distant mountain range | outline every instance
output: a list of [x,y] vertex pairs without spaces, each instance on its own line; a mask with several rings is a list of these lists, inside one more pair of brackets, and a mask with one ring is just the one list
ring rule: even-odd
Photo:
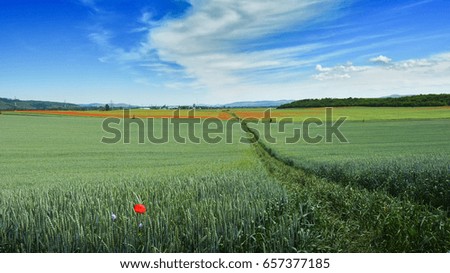
[[[254,108],[265,107],[277,107],[284,104],[289,103],[294,101],[292,100],[284,100],[270,101],[246,101],[236,102],[225,104],[217,104],[213,105],[209,104],[197,104],[196,107],[204,107],[227,108],[242,108],[246,107],[250,108],[250,107]],[[122,108],[140,108],[146,106],[141,106],[133,105],[122,103],[113,103],[112,106]],[[89,104],[80,104],[78,105],[84,108],[93,108],[104,107],[106,104],[98,103],[91,103]],[[166,105],[169,107],[177,107],[180,105]]]
[[282,105],[285,104],[293,102],[293,100],[278,100],[276,101],[248,101],[236,102],[222,105],[222,107],[231,108],[242,108],[247,107],[251,108],[266,107],[277,107]]
[[411,96],[413,95],[404,95],[392,94],[394,95],[379,97],[382,98],[399,98],[404,97]]
[[79,109],[80,107],[79,105],[70,103],[53,102],[47,101],[23,100],[0,98],[0,110],[42,110],[51,109],[55,110],[70,109]]
[[[104,107],[105,103],[96,103],[78,104],[46,101],[24,100],[0,98],[0,110],[71,110],[92,109],[96,109]],[[244,101],[225,104],[216,104],[218,105],[201,104],[196,106],[200,107],[227,108],[241,108],[250,107],[254,108],[263,107],[275,107],[292,102],[294,100],[285,100],[271,101],[268,100],[264,101]],[[114,103],[109,105],[115,108],[141,108],[146,106],[131,105],[124,103]],[[178,107],[178,105],[173,105],[169,107]]]
[[[108,104],[110,107],[121,108],[138,108],[143,106],[132,105],[124,103],[108,103]],[[98,108],[103,107],[107,104],[98,103],[91,103],[87,104],[78,104],[80,107],[85,108]]]

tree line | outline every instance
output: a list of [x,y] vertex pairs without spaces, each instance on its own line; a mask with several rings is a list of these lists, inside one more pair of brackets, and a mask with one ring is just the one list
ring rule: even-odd
[[417,95],[400,97],[372,98],[348,98],[340,99],[334,98],[312,99],[308,99],[300,100],[279,106],[278,109],[289,108],[301,108],[324,107],[336,107],[355,106],[378,107],[410,107],[433,106],[450,106],[450,94],[431,94],[427,95]]

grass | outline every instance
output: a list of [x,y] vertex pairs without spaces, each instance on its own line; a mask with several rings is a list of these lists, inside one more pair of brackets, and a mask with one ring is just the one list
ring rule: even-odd
[[[237,144],[190,144],[180,145],[174,142],[158,145],[132,143],[111,145],[101,144],[101,120],[67,117],[2,116],[0,120],[2,147],[0,161],[0,252],[230,252],[291,251],[306,244],[309,239],[307,234],[299,236],[300,229],[307,228],[307,218],[302,218],[303,211],[285,215],[281,206],[286,198],[286,190],[265,172],[261,172],[262,166],[254,156],[249,145]],[[137,202],[143,202],[150,211],[145,215],[136,215],[132,208]],[[111,221],[111,213],[117,214],[117,221]],[[143,230],[138,228],[140,221],[144,226]],[[244,132],[236,131],[236,138]]]
[[[279,216],[275,213],[273,204],[285,198],[287,192],[266,177],[250,171],[246,172],[240,170],[193,177],[173,178],[168,177],[150,180],[142,179],[134,179],[85,185],[72,184],[65,187],[2,192],[1,197],[2,233],[0,237],[1,244],[0,249],[6,252],[233,252],[286,251],[290,249],[279,243],[286,237],[286,245],[299,245],[298,241],[291,240],[290,234],[277,232],[281,229],[296,231],[294,225],[301,226],[301,222],[296,222],[286,215]],[[132,209],[133,203],[142,202],[150,209],[146,215],[136,215]],[[117,220],[111,221],[111,213],[117,214]],[[143,223],[143,228],[138,228],[139,223]],[[299,238],[306,242],[308,237]],[[259,240],[263,235],[266,240]]]
[[[323,141],[317,144],[302,143],[282,145],[285,134],[273,134],[279,141],[275,144],[270,144],[266,142],[276,156],[288,161],[293,165],[308,171],[314,174],[345,185],[362,187],[371,190],[382,190],[393,196],[397,196],[436,207],[440,207],[448,211],[450,210],[450,144],[447,139],[450,134],[450,119],[425,121],[421,120],[412,121],[408,120],[391,121],[351,122],[344,123],[341,128],[349,143],[339,143],[336,138],[332,144]],[[325,131],[323,127],[311,127],[310,136],[324,135]],[[293,125],[286,135],[292,135]],[[277,125],[272,125],[272,129],[275,133]],[[301,128],[300,124],[295,125]]]
[[415,203],[408,200],[404,200],[392,197],[380,191],[371,191],[331,182],[300,169],[296,166],[292,166],[274,157],[269,151],[271,150],[260,141],[255,146],[255,150],[263,163],[272,175],[278,179],[288,190],[292,201],[303,202],[307,201],[309,205],[310,216],[314,225],[310,230],[312,237],[321,239],[312,242],[316,247],[315,251],[326,252],[447,252],[450,246],[450,221],[444,211]]
[[[437,132],[447,133],[448,120],[422,121],[428,130],[419,130],[412,136],[406,134],[419,125],[418,121],[366,122],[362,125],[347,123],[345,129],[351,144],[284,145],[280,142],[270,147],[262,142],[251,144],[206,144],[178,144],[173,139],[164,145],[138,144],[136,140],[136,127],[132,127],[132,143],[107,145],[99,142],[104,134],[101,129],[101,119],[60,116],[0,115],[0,185],[0,252],[447,252],[450,248],[450,222],[444,210],[409,197],[396,196],[380,188],[369,189],[358,184],[337,182],[320,172],[316,172],[307,166],[322,166],[328,162],[339,162],[343,159],[369,160],[368,153],[372,153],[402,164],[395,156],[412,156],[421,153],[429,157],[442,151],[445,166],[448,142]],[[385,138],[366,133],[380,131],[388,124],[400,130],[391,130],[395,135]],[[138,215],[132,210],[135,203],[144,203],[149,210],[145,215]],[[233,138],[249,135],[243,130],[234,130]],[[402,148],[388,153],[396,142]],[[422,160],[418,166],[428,169]],[[112,212],[118,217],[115,221],[111,219]],[[182,127],[182,134],[187,134],[186,128]],[[431,171],[426,178],[434,178]],[[351,149],[352,142],[359,147]],[[424,135],[429,130],[435,134]]]

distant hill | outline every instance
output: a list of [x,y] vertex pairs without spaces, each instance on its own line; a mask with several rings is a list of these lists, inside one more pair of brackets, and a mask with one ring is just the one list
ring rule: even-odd
[[412,96],[414,95],[404,95],[392,94],[392,95],[380,97],[383,98],[398,98],[403,97]]
[[90,103],[88,104],[78,104],[80,107],[85,108],[93,108],[104,107],[105,105],[106,104],[96,103]]
[[450,106],[450,94],[430,94],[428,95],[398,96],[394,97],[393,96],[382,98],[353,98],[337,99],[333,98],[313,99],[308,99],[300,100],[279,106],[278,108],[300,108],[323,107],[333,107],[356,106],[381,107],[409,107],[432,106]]
[[0,110],[75,110],[81,108],[77,104],[55,102],[45,101],[23,100],[0,98]]
[[280,100],[276,101],[248,101],[236,102],[222,105],[223,107],[230,108],[239,108],[250,107],[254,108],[263,107],[277,107],[281,105],[293,102],[293,100]]
[[[78,104],[55,102],[43,101],[23,100],[0,98],[0,110],[77,110],[96,109],[104,107],[106,105],[103,103],[96,103]],[[292,102],[294,100],[280,100],[276,101],[248,101],[236,102],[227,104],[219,105],[209,105],[205,104],[197,105],[199,107],[224,108],[243,108],[250,107],[254,108],[265,107],[277,107],[284,104]],[[139,108],[143,106],[132,105],[124,103],[113,103],[111,107],[118,108]],[[179,107],[178,105],[173,107]]]
[[[132,105],[124,103],[112,103],[114,104],[109,103],[108,104],[110,107],[119,108],[138,108],[142,106],[140,106]],[[103,107],[107,104],[104,103],[91,103],[87,104],[78,104],[80,107],[85,108],[98,108]]]

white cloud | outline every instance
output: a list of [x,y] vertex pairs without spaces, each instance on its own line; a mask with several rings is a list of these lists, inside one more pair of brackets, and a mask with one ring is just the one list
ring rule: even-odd
[[[307,90],[311,91],[309,96],[315,97],[315,93],[320,93],[321,97],[327,96],[340,97],[377,97],[394,93],[403,94],[414,94],[430,92],[442,93],[450,91],[450,57],[450,53],[446,53],[419,59],[414,59],[392,62],[387,65],[380,66],[376,65],[366,66],[344,66],[324,67],[318,64],[316,68],[317,74],[313,76],[314,81],[303,82],[300,86]],[[308,97],[307,91],[302,97]],[[338,81],[335,79],[342,79]]]
[[378,63],[387,64],[391,62],[392,60],[392,59],[382,55],[381,55],[377,57],[375,57],[370,59],[371,62]]
[[323,10],[330,6],[332,1],[323,0],[321,1],[313,1],[309,0],[305,1],[281,0],[276,2],[264,0],[257,1],[243,0],[224,0],[208,1],[190,0],[193,8],[187,16],[178,20],[169,21],[165,26],[153,32],[151,38],[156,46],[168,46],[170,51],[177,54],[199,52],[204,52],[204,49],[208,49],[213,50],[212,45],[203,42],[212,42],[216,45],[240,39],[246,40],[263,36],[269,34],[279,32],[295,23],[301,22],[313,18],[318,14],[319,2],[324,5]]
[[395,69],[407,69],[418,68],[423,67],[421,68],[430,67],[436,64],[438,61],[433,59],[416,59],[408,60],[400,62],[394,63],[391,67]]
[[[298,46],[260,50],[245,49],[258,44],[262,38],[275,34],[292,31],[292,27],[300,25],[307,21],[324,20],[324,14],[338,7],[341,1],[323,0],[307,0],[303,1],[289,0],[270,1],[266,0],[217,0],[213,1],[191,0],[192,9],[182,18],[169,20],[160,26],[151,30],[148,43],[152,48],[156,49],[158,55],[163,61],[176,63],[184,68],[189,76],[196,79],[198,83],[212,90],[218,90],[230,85],[245,84],[248,79],[252,78],[253,73],[260,75],[264,71],[269,71],[265,77],[276,77],[281,70],[286,75],[291,70],[295,71],[306,64],[312,64],[318,60],[304,58],[300,62],[298,56],[324,46],[319,44],[309,44]],[[269,43],[276,44],[281,42],[274,39]]]
[[320,73],[313,75],[313,78],[321,81],[325,80],[342,79],[347,79],[351,78],[351,74],[363,71],[367,69],[366,67],[359,66],[355,66],[350,62],[344,65],[340,65],[333,67],[324,67],[320,64],[316,65],[316,71],[320,72]]
[[316,70],[320,72],[328,72],[332,70],[331,68],[326,68],[319,64],[317,65],[316,66]]

